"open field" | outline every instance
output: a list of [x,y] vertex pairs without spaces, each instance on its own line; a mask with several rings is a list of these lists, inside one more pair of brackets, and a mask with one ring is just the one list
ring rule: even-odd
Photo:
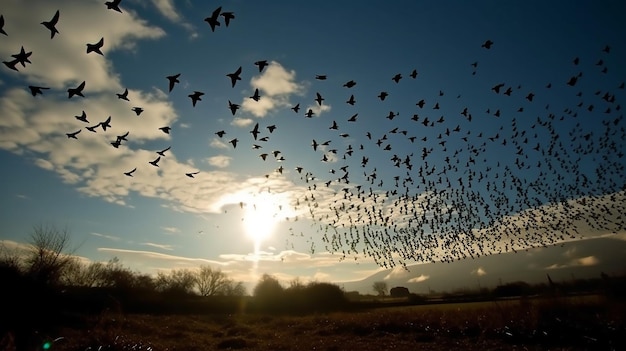
[[[247,314],[173,315],[126,314],[110,310],[95,316],[68,315],[59,320],[59,325],[48,335],[38,335],[32,346],[61,337],[52,345],[51,350],[320,350],[452,350],[617,350],[626,348],[623,336],[626,331],[626,304],[594,296],[511,300],[504,301],[377,308],[353,312],[341,312],[300,316]],[[11,350],[10,337],[5,336],[0,348]]]

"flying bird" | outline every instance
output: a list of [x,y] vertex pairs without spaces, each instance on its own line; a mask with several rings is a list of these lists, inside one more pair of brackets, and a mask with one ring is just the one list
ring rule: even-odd
[[29,58],[32,54],[32,52],[27,52],[25,51],[23,45],[20,50],[20,53],[11,55],[14,58],[24,67],[27,66],[24,64],[28,63],[32,63],[29,59]]
[[258,66],[259,70],[259,72],[262,72],[265,67],[269,65],[268,64],[267,60],[260,60],[255,62],[254,61],[254,65]]
[[81,129],[80,129],[75,132],[71,133],[66,133],[66,135],[68,138],[79,139],[75,136],[81,132]]
[[55,14],[51,20],[42,22],[40,23],[43,25],[48,29],[50,30],[51,34],[51,39],[54,38],[55,34],[58,34],[59,32],[56,27],[57,22],[58,23],[60,12],[59,14],[59,10],[57,10]]
[[159,155],[155,160],[151,161],[149,161],[149,163],[156,167],[160,167],[158,166],[158,162],[159,162],[161,157]]
[[224,22],[226,27],[228,27],[231,19],[234,19],[235,17],[233,12],[223,12],[220,14],[223,18],[224,16]]
[[256,123],[252,131],[250,131],[250,132],[253,136],[255,140],[256,140],[259,133],[259,125],[260,124]]
[[93,44],[87,43],[86,46],[87,46],[86,53],[88,54],[92,52],[99,53],[97,54],[103,55],[101,48],[103,47],[104,43],[104,38],[102,37],[97,43]]
[[114,1],[109,1],[105,2],[105,4],[107,7],[107,9],[113,10],[118,12],[121,13],[122,13],[121,9],[119,7],[120,2],[121,4],[121,0],[112,0]]
[[299,103],[294,106],[290,108],[296,113],[298,113],[300,108],[300,104]]
[[260,98],[259,92],[258,88],[256,88],[254,93],[250,98],[258,102]]
[[34,86],[30,85],[28,86],[31,92],[32,96],[36,96],[38,94],[43,94],[43,90],[51,89],[48,87]]
[[388,93],[384,91],[382,91],[378,96],[378,98],[382,101],[386,100],[385,99],[388,95]]
[[9,36],[8,35],[4,29],[3,29],[5,22],[3,15],[0,15],[0,33],[4,34],[5,36]]
[[20,60],[15,59],[11,61],[3,61],[4,64],[10,69],[17,71],[19,71],[16,66],[19,61]]
[[164,132],[164,133],[169,134],[171,130],[171,127],[167,126],[163,127],[158,128]]
[[222,138],[226,133],[226,132],[222,130],[223,131],[219,131],[214,134],[218,135],[218,137]]
[[319,105],[321,106],[322,104],[322,100],[323,102],[324,98],[323,99],[319,92],[316,93],[316,98],[315,100],[318,104]]
[[201,101],[201,96],[205,95],[204,94],[203,92],[198,91],[194,91],[194,93],[188,95],[188,97],[190,97],[192,101],[192,104],[195,108],[197,101]]
[[87,116],[84,110],[83,110],[81,115],[79,115],[75,116],[76,119],[83,122],[88,123]]
[[100,123],[97,124],[92,126],[88,126],[85,128],[91,132],[95,133],[97,132],[96,130],[100,125]]
[[353,80],[351,80],[347,82],[343,85],[343,87],[350,88],[354,87],[356,84],[357,83]]
[[411,72],[410,76],[411,78],[416,79],[416,78],[418,74],[417,70],[415,69]]
[[194,171],[196,172],[191,172],[185,173],[187,177],[194,178],[194,174],[195,175],[201,172],[197,171]]
[[129,101],[128,96],[127,98],[128,94],[128,89],[124,89],[126,90],[124,92],[120,94],[121,93],[116,93],[116,94],[118,98],[119,99],[120,99],[124,100]]
[[309,109],[306,113],[305,115],[307,118],[311,118],[313,117],[315,113],[311,110],[313,109]]
[[124,172],[125,175],[129,177],[133,177],[133,173],[137,170],[136,166],[135,168],[127,172]]
[[68,99],[71,98],[76,95],[83,97],[85,96],[82,93],[83,90],[85,86],[85,81],[84,81],[75,88],[70,88],[67,90],[68,94]]
[[351,95],[349,99],[345,102],[351,105],[353,105],[357,102],[356,101],[354,97],[354,95]]
[[172,75],[166,77],[169,81],[169,92],[171,92],[174,87],[176,83],[180,83],[179,78],[181,74],[179,72],[178,74]]
[[234,88],[235,85],[237,80],[241,80],[241,79],[240,75],[242,71],[242,67],[240,66],[235,72],[227,74],[228,77],[230,77],[232,86]]
[[238,140],[239,139],[235,138],[229,141],[233,146],[235,148],[236,148],[238,141]]
[[487,40],[480,46],[487,49],[490,49],[491,47],[494,43],[490,40]]
[[277,127],[274,125],[270,125],[266,127],[269,131],[269,133],[273,133],[273,132]]
[[402,75],[399,73],[397,74],[393,77],[392,76],[392,80],[396,83],[400,83],[398,82],[402,79]]
[[143,108],[139,107],[133,107],[131,110],[135,112],[138,117],[144,110]]
[[110,121],[111,123],[111,116],[109,116],[106,120],[100,123],[101,128],[102,126],[103,131],[106,131],[107,128],[111,128]]
[[165,152],[171,149],[171,146],[168,147],[162,150],[158,151],[155,152],[161,156],[165,156]]
[[206,21],[210,26],[213,33],[214,31],[216,26],[220,26],[220,22],[218,21],[221,10],[221,6],[219,7],[213,11],[210,17],[207,17],[203,20]]
[[325,80],[327,79],[327,75],[316,75],[315,79],[320,80]]
[[237,104],[232,103],[229,99],[228,104],[229,102],[229,109],[230,109],[233,116],[234,116],[236,112],[239,108],[240,106],[241,105]]

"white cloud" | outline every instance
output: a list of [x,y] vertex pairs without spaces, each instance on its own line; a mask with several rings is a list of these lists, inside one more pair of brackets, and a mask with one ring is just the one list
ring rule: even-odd
[[250,118],[246,118],[236,117],[231,121],[231,125],[239,127],[246,127],[252,125],[254,122],[254,120]]
[[198,36],[194,26],[190,23],[184,20],[180,13],[176,9],[174,5],[174,0],[152,0],[153,4],[162,15],[172,22],[178,24],[182,26],[186,29],[191,32],[191,37],[194,38]]
[[114,241],[118,241],[121,240],[120,237],[104,234],[99,233],[95,232],[92,232],[91,235],[107,239]]
[[212,138],[209,144],[210,147],[221,149],[228,149],[229,147],[227,143],[221,139],[217,138]]
[[431,276],[422,274],[423,275],[417,276],[419,277],[412,278],[407,281],[409,283],[419,283],[427,280],[431,278],[429,277]]
[[481,267],[480,267],[476,269],[471,271],[471,273],[472,275],[483,276],[487,274],[487,272]]
[[141,245],[149,246],[152,247],[164,250],[168,250],[169,251],[173,250],[173,246],[171,245],[161,244],[146,242],[145,243],[141,243]]
[[172,234],[180,233],[180,229],[176,227],[160,227],[166,232]]
[[212,166],[220,168],[224,168],[229,166],[232,159],[231,157],[223,155],[217,155],[219,156],[214,156],[207,158],[206,162]]

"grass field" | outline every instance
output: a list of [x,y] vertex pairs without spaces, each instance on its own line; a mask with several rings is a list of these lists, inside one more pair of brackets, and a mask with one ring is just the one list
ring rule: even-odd
[[[626,349],[625,304],[597,296],[531,299],[484,302],[377,308],[353,312],[342,312],[300,316],[245,314],[225,315],[169,315],[125,314],[120,311],[107,311],[96,316],[65,316],[51,335],[38,335],[33,342],[33,349],[42,349],[45,341],[58,340],[51,344],[50,350],[287,350],[553,350],[615,350]],[[0,349],[12,350],[11,335],[5,335],[0,345]]]

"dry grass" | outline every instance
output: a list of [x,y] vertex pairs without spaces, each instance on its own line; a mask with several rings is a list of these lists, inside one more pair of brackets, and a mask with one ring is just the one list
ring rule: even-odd
[[236,315],[125,315],[118,312],[108,312],[96,317],[75,316],[64,323],[51,338],[64,337],[53,345],[53,350],[98,350],[102,345],[102,350],[343,350],[351,349],[366,350],[545,350],[625,349],[626,344],[621,340],[626,330],[624,320],[626,309],[622,303],[611,302],[595,297],[540,300],[523,300],[384,308],[351,313],[336,313],[302,316]]

